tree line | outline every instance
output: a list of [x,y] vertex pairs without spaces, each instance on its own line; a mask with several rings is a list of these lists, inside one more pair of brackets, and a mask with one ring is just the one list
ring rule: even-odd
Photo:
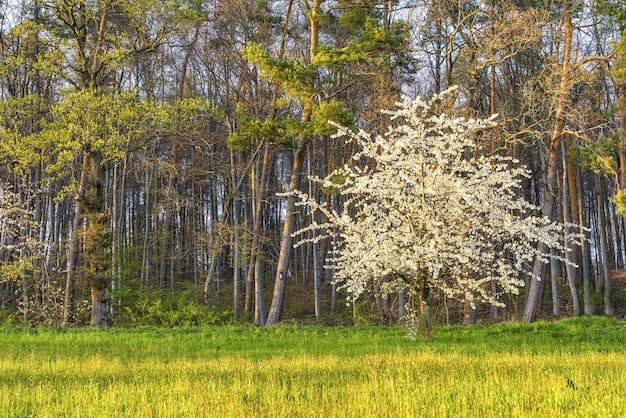
[[[332,263],[337,238],[309,226],[328,221],[298,203],[298,191],[329,214],[345,205],[345,196],[317,181],[352,161],[362,150],[358,142],[337,134],[336,124],[377,134],[385,132],[395,121],[380,109],[392,109],[404,97],[431,96],[459,86],[434,104],[437,112],[450,117],[487,118],[497,113],[497,125],[479,136],[482,154],[518,161],[530,170],[517,193],[539,209],[533,215],[564,224],[562,247],[546,264],[541,256],[528,261],[517,279],[525,284],[520,295],[507,295],[502,306],[474,303],[474,294],[449,296],[434,289],[426,296],[433,315],[446,323],[588,314],[623,315],[626,247],[623,215],[626,208],[626,78],[622,35],[626,21],[626,3],[620,0],[414,0],[234,0],[222,1],[184,0],[4,0],[0,2],[0,296],[0,316],[27,323],[55,326],[89,323],[94,326],[143,323],[148,317],[158,323],[240,320],[268,326],[290,318],[338,321],[372,315],[387,323],[399,320],[407,295],[382,291],[380,281],[369,282],[368,295],[352,301],[334,278]],[[306,242],[294,248],[294,231],[304,231]],[[580,245],[569,245],[568,235],[580,235]],[[497,294],[500,284],[494,281],[484,284]],[[539,243],[538,253],[557,252]],[[512,257],[504,250],[494,259]]]

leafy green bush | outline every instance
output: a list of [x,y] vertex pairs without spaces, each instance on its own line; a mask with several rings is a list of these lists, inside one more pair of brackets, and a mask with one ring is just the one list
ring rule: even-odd
[[231,322],[232,313],[221,311],[214,307],[209,309],[195,301],[189,291],[180,292],[174,295],[166,291],[133,290],[128,288],[117,289],[114,295],[114,324],[120,326],[147,326],[170,327],[183,327],[217,325],[223,325]]

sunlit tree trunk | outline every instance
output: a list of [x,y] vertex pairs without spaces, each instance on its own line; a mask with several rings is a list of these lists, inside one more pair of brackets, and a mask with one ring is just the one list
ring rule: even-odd
[[[293,194],[288,196],[285,212],[285,217],[280,245],[280,251],[277,263],[277,270],[272,301],[266,324],[268,326],[274,325],[280,322],[284,302],[286,283],[293,239],[292,234],[294,231],[296,216],[295,218],[297,197]],[[306,144],[302,144],[296,151],[291,169],[291,175],[289,185],[289,191],[294,191],[299,188],[300,180],[300,173],[306,150]]]

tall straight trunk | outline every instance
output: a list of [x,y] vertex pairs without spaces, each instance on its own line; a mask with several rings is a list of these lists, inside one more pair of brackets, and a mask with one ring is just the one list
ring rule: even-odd
[[[570,221],[574,223],[578,222],[582,208],[582,204],[580,202],[580,192],[579,185],[582,180],[581,179],[573,159],[571,153],[566,153],[567,187],[569,194],[568,198],[570,206]],[[570,248],[571,249],[570,260],[582,269],[581,246],[575,245]],[[578,275],[579,269],[574,268],[575,282],[576,286],[582,285],[581,274]],[[566,148],[568,151],[571,144],[571,136],[567,136],[566,141]]]
[[232,220],[233,220],[231,240],[231,247],[233,272],[233,310],[235,319],[239,319],[241,314],[241,272],[239,264],[240,262],[240,240],[239,236],[240,220],[240,209],[241,201],[238,195],[240,193],[235,185],[237,181],[236,174],[236,170],[234,158],[234,151],[231,150],[231,163],[232,181],[234,192],[238,194],[234,195],[232,201],[233,213]]
[[619,108],[619,131],[618,152],[619,166],[618,179],[620,190],[626,190],[626,81],[622,81],[617,88]]
[[600,245],[600,253],[602,268],[601,273],[603,277],[604,291],[604,313],[608,316],[614,316],[614,312],[611,300],[611,277],[609,271],[609,260],[606,229],[606,219],[604,211],[604,195],[602,181],[598,173],[596,177],[597,183],[597,199],[598,225]]
[[[313,264],[314,298],[314,305],[315,315],[318,320],[321,318],[321,271],[320,244],[317,242],[313,242]],[[316,236],[320,233],[317,231],[313,231],[314,236]]]
[[[316,240],[320,232],[317,229],[310,232],[314,241],[311,243],[312,249],[313,273],[314,299],[314,309],[315,315],[318,320],[321,318],[321,285],[322,281],[321,276],[321,254],[320,245]],[[309,152],[307,168],[308,166],[308,174],[309,178],[313,175],[313,169],[312,152]],[[309,188],[308,192],[311,197],[315,196],[313,186],[313,182],[309,179]],[[311,222],[315,223],[315,213],[311,213]]]
[[[571,53],[573,33],[571,0],[563,2],[562,10],[564,23],[564,48],[560,71],[559,93],[555,99],[555,121],[553,131],[546,148],[547,164],[546,186],[544,204],[542,209],[544,216],[551,220],[555,220],[555,210],[557,190],[557,175],[558,153],[565,124],[565,108],[569,103],[571,86],[569,78],[571,67]],[[533,278],[531,279],[524,312],[524,320],[528,323],[535,319],[540,305],[540,281],[543,268],[541,260],[536,259],[533,265]],[[546,245],[542,243],[537,247],[541,253],[545,253],[549,250]]]
[[[125,156],[122,163],[119,196],[118,195],[118,184],[117,173],[120,168],[116,163],[113,169],[112,192],[112,217],[113,221],[112,226],[112,233],[113,235],[111,247],[111,262],[113,275],[112,280],[112,289],[120,288],[122,281],[122,257],[124,245],[123,239],[125,206],[125,188],[128,157]],[[114,316],[113,306],[111,306],[111,316]]]
[[259,161],[251,170],[250,177],[250,198],[252,201],[252,215],[249,219],[253,231],[249,254],[247,274],[245,279],[244,302],[244,308],[243,313],[244,319],[248,318],[252,312],[254,300],[254,276],[256,249],[255,247],[256,241],[254,234],[255,228],[255,223],[256,207],[258,196],[258,177],[260,177],[259,170]]
[[240,257],[240,245],[239,243],[240,239],[239,235],[240,211],[240,199],[235,199],[233,203],[233,222],[232,245],[233,278],[233,310],[235,319],[239,319],[241,315],[241,280]]
[[217,269],[218,251],[220,238],[219,233],[213,231],[215,223],[218,221],[218,199],[215,187],[216,180],[214,178],[210,185],[209,192],[210,195],[209,200],[210,203],[209,212],[211,228],[210,232],[213,236],[213,238],[209,245],[208,250],[209,264],[207,268],[206,277],[204,284],[204,295],[206,307],[210,308],[213,302],[212,297],[213,289],[217,294],[220,290],[215,288],[217,284],[215,278],[215,273]]
[[265,326],[266,322],[265,301],[264,294],[263,271],[263,256],[261,252],[257,251],[255,258],[255,266],[254,270],[255,274],[255,312],[254,321],[256,325]]
[[[76,202],[75,209],[69,239],[69,245],[66,269],[66,281],[64,299],[64,305],[62,326],[68,326],[71,316],[75,269],[76,268],[78,253],[78,230],[80,226],[81,212],[81,205]],[[89,173],[89,162],[85,154],[81,166],[81,171],[77,194],[79,196],[85,193],[88,171]]]
[[[277,324],[281,320],[290,257],[292,248],[292,232],[293,234],[296,218],[296,205],[297,197],[292,193],[288,197],[285,212],[285,217],[282,234],[273,295],[272,301],[266,325],[271,326]],[[295,154],[293,162],[288,192],[293,192],[299,188],[300,180],[300,173],[306,149],[306,142],[303,140]]]
[[[262,222],[263,202],[269,167],[271,148],[270,144],[265,144],[261,167],[261,171],[260,176],[253,177],[252,182],[254,189],[255,197],[253,216],[253,235],[250,256],[250,261],[246,283],[246,301],[244,311],[247,314],[252,311],[252,289],[254,284],[255,301],[258,305],[260,298],[263,298],[263,293],[254,282],[260,278],[262,282],[262,272],[256,271],[260,261],[255,259],[261,256],[261,247],[260,236],[262,227],[261,222]],[[263,326],[266,318],[263,318],[263,324],[258,320],[257,309],[255,309],[255,323]]]
[[578,216],[578,221],[581,228],[580,233],[583,237],[581,243],[581,251],[583,286],[583,297],[584,311],[585,315],[593,315],[594,311],[593,301],[591,296],[592,294],[592,282],[590,274],[591,274],[589,248],[589,243],[587,237],[587,232],[582,228],[589,223],[585,223],[582,198],[583,195],[582,190],[582,176],[579,176],[580,180],[577,185],[578,189],[579,209]]
[[[202,231],[202,220],[198,214],[197,201],[196,175],[194,174],[191,180],[191,225],[190,229],[191,249],[191,265],[193,274],[194,292],[194,302],[198,303],[198,291],[199,279],[201,272],[201,267],[198,261],[201,257],[200,253],[200,249],[198,246],[198,235],[199,231]],[[196,160],[195,152],[192,151],[192,163],[194,167],[198,165]],[[201,201],[202,197],[198,200]],[[202,193],[200,189],[200,194]]]
[[[111,217],[113,221],[111,226],[112,228],[111,253],[112,278],[111,283],[111,289],[114,290],[119,284],[121,276],[121,272],[118,268],[118,256],[117,252],[118,248],[118,235],[120,228],[119,226],[121,222],[118,219],[118,198],[117,193],[118,189],[117,184],[117,175],[119,164],[115,163],[112,169],[113,173],[111,182],[112,186],[112,190]],[[111,305],[109,308],[112,319],[115,315],[114,307]]]
[[[497,98],[496,91],[496,66],[493,62],[490,67],[490,111],[493,116],[497,113],[496,98]],[[491,152],[493,156],[497,151],[497,133],[496,129],[491,129],[490,136],[491,134]],[[495,304],[491,304],[490,309],[490,316],[492,320],[498,317],[498,308]],[[490,284],[491,292],[494,296],[497,291],[497,284],[493,279]],[[495,26],[492,26],[492,31],[491,35],[494,40],[497,35],[495,32]],[[495,3],[493,3],[491,11],[495,13]]]
[[565,224],[565,238],[564,240],[565,254],[564,254],[566,262],[565,268],[572,301],[572,310],[574,316],[580,316],[580,309],[578,295],[576,287],[576,281],[575,272],[572,260],[568,235],[571,233],[571,219],[570,212],[571,206],[569,202],[568,177],[569,175],[567,161],[567,153],[565,140],[563,137],[561,142],[562,152],[563,174],[563,180],[562,184],[563,190],[563,221]]
[[81,211],[80,206],[76,204],[69,238],[68,239],[69,247],[66,268],[66,279],[64,295],[63,315],[62,326],[66,328],[69,324],[72,312],[73,294],[75,269],[78,255],[78,230],[80,226]]
[[615,266],[624,266],[624,245],[623,238],[624,234],[623,227],[623,217],[618,214],[616,209],[611,201],[610,206],[612,207],[609,213],[611,217],[611,223],[613,227],[613,238],[615,249]]
[[[331,292],[331,314],[334,314],[336,310],[337,296],[337,283],[335,277],[335,264],[333,260],[332,267],[330,270]],[[338,240],[337,235],[333,233],[331,247],[333,251],[337,248]],[[332,208],[337,208],[338,204],[338,198],[335,194],[331,198],[331,204]]]
[[[145,198],[144,203],[145,211],[143,244],[142,259],[141,280],[140,287],[148,289],[151,287],[152,276],[151,272],[152,268],[152,244],[150,241],[154,228],[153,216],[153,199],[150,193],[152,188],[153,172],[155,170],[148,169],[145,174],[144,187]],[[153,147],[153,158],[155,154]]]
[[[550,272],[550,277],[552,301],[552,310],[554,316],[561,316],[561,278],[561,264],[559,260],[555,258],[550,258],[549,262]],[[560,254],[554,249],[550,249],[551,257],[556,257]],[[557,190],[561,191],[559,179],[557,177]],[[555,219],[558,219],[558,212],[555,216]]]
[[[552,300],[552,311],[553,315],[557,316],[561,316],[561,292],[559,280],[560,276],[559,265],[558,259],[552,258],[550,261],[551,290]],[[555,251],[551,250],[552,254],[556,257]]]

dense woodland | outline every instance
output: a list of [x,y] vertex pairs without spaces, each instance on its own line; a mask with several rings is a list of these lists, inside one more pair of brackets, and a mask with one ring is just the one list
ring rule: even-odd
[[467,323],[587,314],[624,315],[626,311],[626,235],[622,209],[626,211],[626,46],[620,42],[626,23],[626,2],[619,0],[514,0],[492,1],[452,0],[226,0],[0,0],[0,318],[36,325],[177,325],[214,323],[235,320],[270,325],[287,320],[345,323],[363,321],[396,322],[403,311],[403,295],[383,298],[374,286],[369,294],[348,305],[345,291],[333,280],[331,239],[321,239],[293,248],[293,232],[319,220],[283,192],[302,190],[330,210],[341,205],[340,196],[310,180],[310,176],[324,177],[359,151],[355,143],[333,136],[335,129],[328,120],[381,133],[392,121],[379,109],[392,109],[402,97],[428,96],[458,85],[452,100],[441,102],[441,112],[454,116],[485,117],[498,113],[498,126],[482,137],[484,153],[518,158],[533,174],[524,181],[523,196],[541,209],[536,213],[570,225],[568,232],[584,234],[583,242],[546,264],[534,262],[527,269],[544,278],[539,281],[526,274],[523,293],[505,299],[505,309],[449,298],[434,291],[427,296],[434,322]]

